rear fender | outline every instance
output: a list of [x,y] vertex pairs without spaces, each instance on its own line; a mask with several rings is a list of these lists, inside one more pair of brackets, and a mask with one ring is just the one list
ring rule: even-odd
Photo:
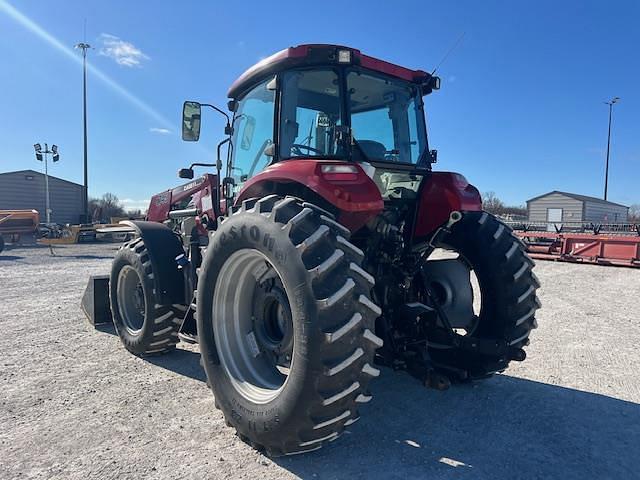
[[[262,197],[272,193],[296,195],[312,203],[318,203],[322,207],[336,214],[338,221],[353,232],[365,225],[367,221],[380,213],[384,206],[380,191],[374,182],[357,163],[325,160],[300,159],[279,162],[269,167],[245,183],[235,204],[240,204],[243,200],[254,197]],[[321,167],[328,164],[356,166],[356,172],[341,174],[328,174],[322,172]]]
[[130,226],[135,230],[142,239],[147,249],[154,274],[154,284],[156,291],[162,300],[163,304],[186,304],[185,293],[185,281],[183,271],[178,268],[176,257],[185,253],[181,241],[171,229],[160,223],[145,221],[124,221],[120,223]]
[[429,236],[436,229],[448,220],[451,211],[482,211],[482,201],[478,189],[472,185],[460,174],[449,172],[434,172],[425,178],[420,190],[418,204],[416,210],[416,218],[414,232],[414,241],[422,240]]

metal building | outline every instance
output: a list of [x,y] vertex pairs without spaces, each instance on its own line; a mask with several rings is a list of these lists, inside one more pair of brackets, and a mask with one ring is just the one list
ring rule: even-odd
[[[22,170],[12,172],[0,173],[0,210],[27,209],[36,209],[40,214],[40,222],[46,221],[45,207],[46,203],[45,186],[45,175],[33,170]],[[49,175],[50,206],[51,212],[51,221],[55,223],[66,224],[66,223],[77,224],[83,212],[83,186],[72,182]]]
[[554,191],[535,197],[527,201],[528,222],[533,223],[546,223],[552,225],[558,223],[596,223],[600,224],[607,223],[626,223],[628,219],[628,213],[629,207],[623,205],[593,197],[560,191]]

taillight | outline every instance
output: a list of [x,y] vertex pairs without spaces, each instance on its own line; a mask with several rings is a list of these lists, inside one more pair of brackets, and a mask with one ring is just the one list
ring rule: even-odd
[[357,180],[359,171],[355,165],[343,164],[323,164],[321,167],[321,173],[324,178],[329,181],[353,181]]

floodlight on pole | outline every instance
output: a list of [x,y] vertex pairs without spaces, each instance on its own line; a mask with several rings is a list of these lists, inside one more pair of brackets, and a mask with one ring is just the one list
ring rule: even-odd
[[44,154],[45,176],[45,201],[46,219],[47,223],[51,223],[50,214],[51,213],[50,204],[49,184],[48,177],[48,154],[53,154],[53,161],[56,162],[59,160],[59,156],[58,149],[57,145],[53,145],[50,150],[47,143],[44,144],[45,146],[43,151],[40,143],[34,144],[34,148],[36,156],[36,160],[43,161],[43,156]]
[[38,143],[33,145],[36,153],[36,160],[41,161],[43,160],[42,149],[41,145]]
[[84,151],[84,181],[83,202],[84,222],[89,222],[88,201],[88,156],[87,133],[87,72],[86,57],[88,49],[92,48],[88,43],[82,42],[75,45],[75,48],[82,50],[83,64],[83,129]]

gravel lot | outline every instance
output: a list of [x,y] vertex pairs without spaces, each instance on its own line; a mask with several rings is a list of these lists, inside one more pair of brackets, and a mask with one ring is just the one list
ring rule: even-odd
[[8,249],[0,255],[0,478],[58,478],[63,479],[162,478],[410,478],[640,478],[640,316],[640,270],[539,262],[536,271],[542,283],[540,294],[543,304],[526,361],[485,382],[439,392],[423,388],[408,375],[387,370],[373,386],[374,401],[363,408],[363,419],[338,441],[313,454],[270,460],[245,445],[226,427],[205,384],[196,347],[182,346],[174,354],[142,360],[125,352],[111,328],[92,329],[78,306],[89,274],[108,273],[116,245],[57,246],[54,258],[46,248]]

